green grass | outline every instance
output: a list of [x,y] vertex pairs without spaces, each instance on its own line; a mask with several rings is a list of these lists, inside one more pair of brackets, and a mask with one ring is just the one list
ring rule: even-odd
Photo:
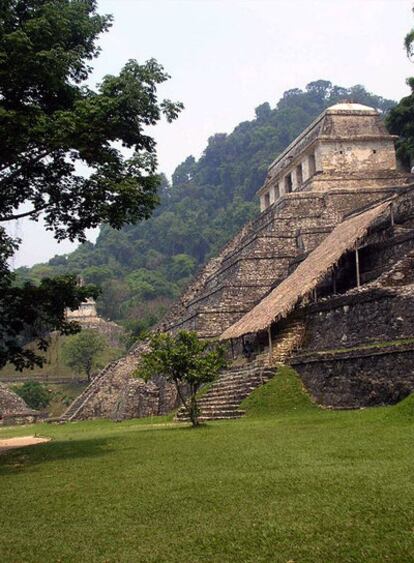
[[225,562],[414,562],[414,455],[414,398],[410,397],[395,407],[336,412],[321,409],[311,403],[292,370],[283,370],[270,383],[258,390],[244,404],[249,416],[237,421],[212,423],[197,430],[171,422],[169,417],[113,423],[106,421],[0,429],[0,438],[36,432],[54,438],[47,444],[0,455],[0,561],[5,562],[164,562],[168,563]]
[[246,399],[242,403],[240,408],[245,409],[249,417],[266,416],[296,415],[311,412],[319,408],[313,404],[309,396],[304,390],[299,377],[293,369],[288,367],[280,367],[276,377],[271,380],[265,385],[259,388]]

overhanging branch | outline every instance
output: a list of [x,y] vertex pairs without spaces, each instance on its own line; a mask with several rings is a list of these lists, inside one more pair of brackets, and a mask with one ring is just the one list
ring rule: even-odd
[[30,216],[35,215],[46,209],[49,205],[50,204],[46,204],[42,206],[29,211],[18,214],[5,216],[3,217],[0,216],[0,222],[5,222],[19,219]]

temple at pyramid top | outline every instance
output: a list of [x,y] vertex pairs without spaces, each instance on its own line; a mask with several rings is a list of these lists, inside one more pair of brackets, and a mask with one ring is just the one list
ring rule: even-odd
[[408,174],[398,169],[397,165],[394,142],[397,137],[389,134],[386,129],[381,115],[376,109],[357,103],[342,102],[329,107],[300,134],[270,165],[265,183],[259,191],[261,212],[265,210],[282,196],[294,191],[325,191],[337,189],[377,188],[404,185],[413,179]]

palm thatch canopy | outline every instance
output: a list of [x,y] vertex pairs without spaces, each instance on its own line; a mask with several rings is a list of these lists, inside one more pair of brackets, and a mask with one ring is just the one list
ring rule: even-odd
[[220,340],[235,338],[265,330],[273,323],[287,316],[301,299],[312,292],[326,276],[327,272],[335,266],[344,253],[355,248],[359,240],[365,236],[371,224],[390,206],[392,202],[388,201],[339,223],[335,228],[319,246],[313,250],[305,260],[298,266],[296,270],[272,291],[249,312],[222,333]]

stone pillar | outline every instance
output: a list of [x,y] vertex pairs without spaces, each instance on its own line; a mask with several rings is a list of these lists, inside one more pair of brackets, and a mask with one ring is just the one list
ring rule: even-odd
[[302,162],[303,180],[305,183],[310,176],[309,169],[309,159],[307,154],[306,156]]
[[299,186],[298,185],[296,166],[295,168],[291,170],[290,174],[292,179],[292,192],[297,190]]
[[322,171],[323,167],[322,168],[321,154],[320,147],[318,146],[316,146],[314,151],[315,159],[316,172],[321,171]]

